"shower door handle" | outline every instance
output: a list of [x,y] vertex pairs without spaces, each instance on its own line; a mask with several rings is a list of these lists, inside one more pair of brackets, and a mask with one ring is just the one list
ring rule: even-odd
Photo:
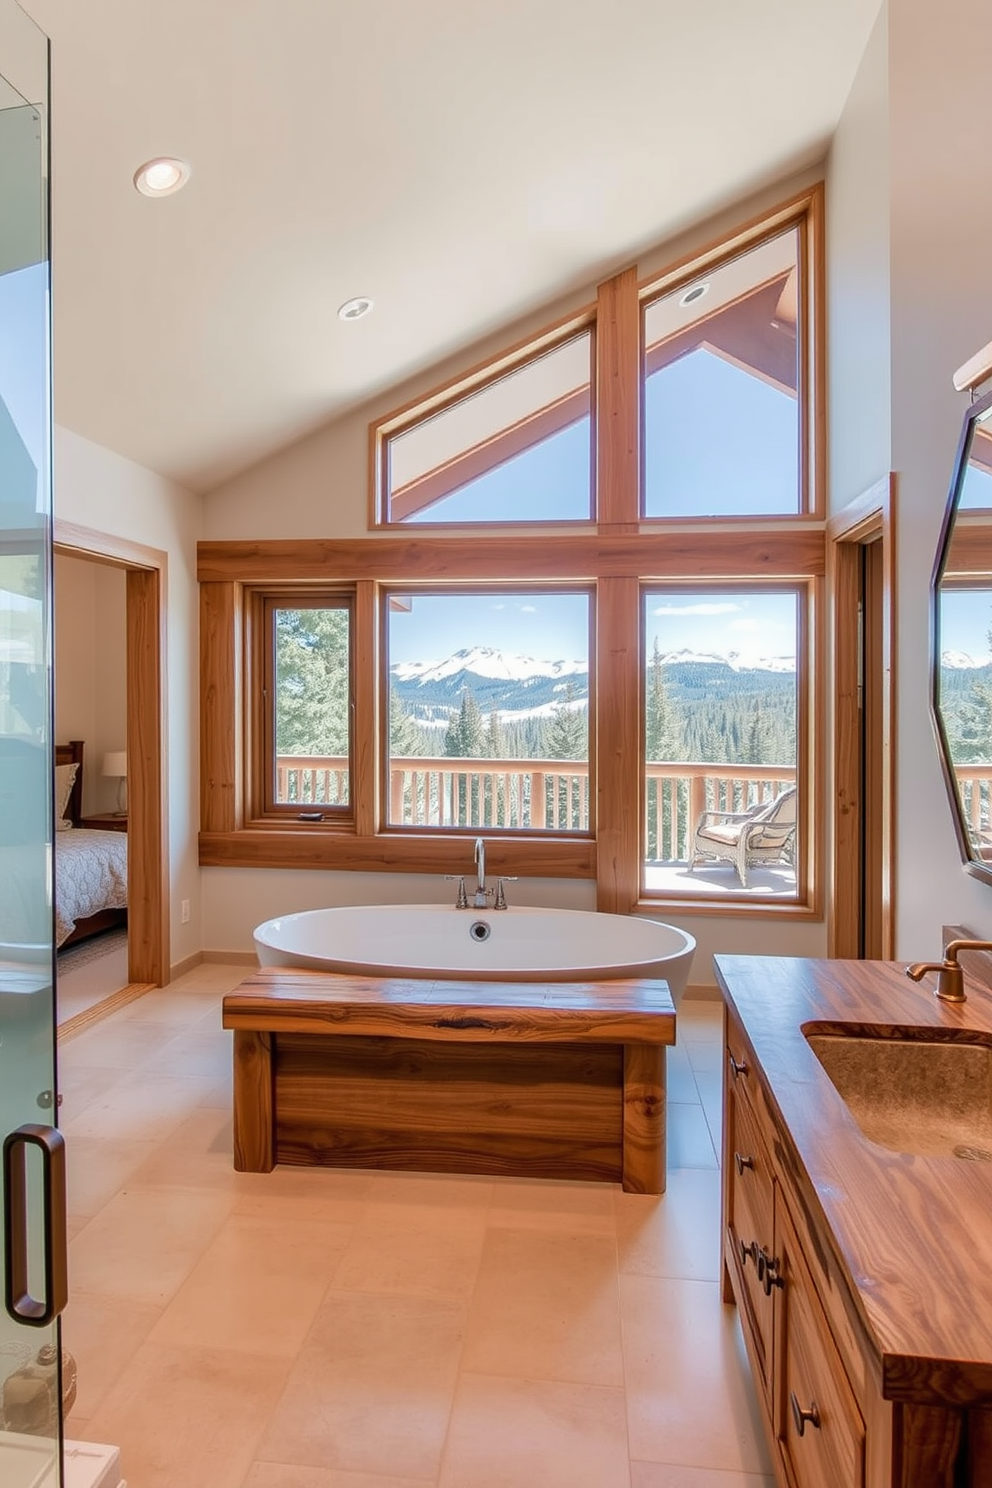
[[[9,1134],[3,1142],[3,1187],[5,1268],[4,1297],[6,1311],[14,1321],[34,1327],[46,1327],[62,1312],[68,1301],[65,1142],[60,1132],[52,1127],[27,1123]],[[30,1246],[27,1173],[27,1153],[32,1146],[41,1152],[43,1187],[43,1247],[44,1297],[40,1301],[30,1294],[29,1256]]]

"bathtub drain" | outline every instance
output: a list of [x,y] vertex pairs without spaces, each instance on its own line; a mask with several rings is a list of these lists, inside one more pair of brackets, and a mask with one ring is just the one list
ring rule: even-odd
[[478,942],[484,942],[491,936],[491,926],[487,923],[483,921],[474,921],[469,928],[469,933],[472,939]]

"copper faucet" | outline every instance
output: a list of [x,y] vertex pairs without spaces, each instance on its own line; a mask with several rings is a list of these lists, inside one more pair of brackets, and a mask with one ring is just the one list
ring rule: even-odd
[[963,973],[957,959],[959,952],[967,950],[981,950],[992,951],[992,942],[962,939],[950,942],[945,949],[943,962],[937,963],[916,963],[905,967],[905,974],[918,983],[928,971],[937,971],[937,986],[933,995],[946,1001],[958,1003],[966,1001],[963,982]]

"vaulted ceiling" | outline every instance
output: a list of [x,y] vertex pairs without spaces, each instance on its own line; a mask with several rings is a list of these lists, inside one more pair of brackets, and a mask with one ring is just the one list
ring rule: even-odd
[[[709,0],[375,0],[21,0],[52,41],[53,255],[56,419],[65,426],[201,492],[393,383],[539,305],[632,261],[638,252],[734,199],[824,155],[878,9],[880,0]],[[192,177],[184,191],[159,201],[141,197],[131,183],[138,164],[163,153],[189,160]],[[337,319],[338,305],[360,293],[375,298],[373,314],[352,324]]]

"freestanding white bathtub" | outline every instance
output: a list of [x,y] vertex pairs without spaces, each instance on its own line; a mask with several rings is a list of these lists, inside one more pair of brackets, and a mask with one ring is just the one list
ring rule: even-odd
[[502,911],[405,904],[326,908],[272,918],[254,929],[254,942],[260,965],[290,967],[378,976],[403,976],[496,981],[568,981],[649,978],[666,980],[677,1007],[686,985],[695,948],[695,938],[679,928],[660,921],[594,912],[515,907]]

